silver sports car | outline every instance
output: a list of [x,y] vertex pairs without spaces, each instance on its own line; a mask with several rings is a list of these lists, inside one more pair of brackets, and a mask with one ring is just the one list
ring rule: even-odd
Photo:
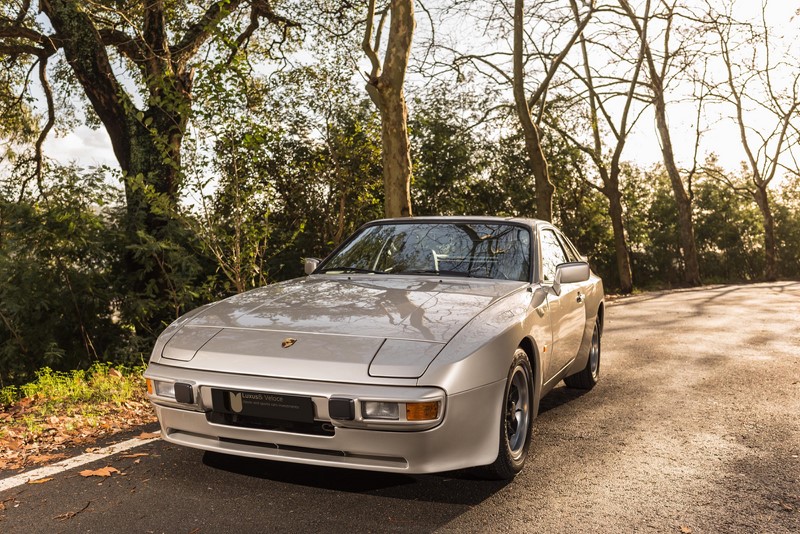
[[308,276],[253,290],[197,309],[176,320],[159,336],[145,374],[150,398],[156,409],[165,441],[216,452],[289,462],[390,472],[425,473],[479,466],[492,477],[511,478],[525,465],[540,399],[562,379],[571,387],[590,389],[598,381],[604,310],[603,284],[568,239],[548,222],[525,219],[485,217],[428,217],[381,220],[366,224],[324,260],[305,260]]

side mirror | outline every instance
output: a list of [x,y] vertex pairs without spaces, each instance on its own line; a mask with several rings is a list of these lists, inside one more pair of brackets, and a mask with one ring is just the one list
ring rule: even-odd
[[591,271],[587,262],[582,261],[580,262],[573,262],[560,264],[556,267],[555,278],[553,285],[553,289],[556,294],[560,296],[561,290],[561,285],[563,284],[584,282],[589,280]]
[[304,269],[306,274],[309,275],[313,273],[316,269],[320,262],[320,260],[316,258],[305,258],[305,264]]

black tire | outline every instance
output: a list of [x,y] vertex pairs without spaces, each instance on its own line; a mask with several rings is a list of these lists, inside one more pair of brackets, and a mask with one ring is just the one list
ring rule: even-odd
[[581,372],[564,378],[564,381],[567,387],[579,389],[590,390],[595,386],[599,379],[600,373],[601,351],[601,338],[599,322],[595,322],[586,366]]
[[509,480],[522,470],[526,461],[532,436],[534,382],[530,362],[527,354],[521,347],[515,351],[513,360],[508,373],[501,411],[500,438],[498,456],[494,463],[484,467],[484,474],[489,478],[503,480]]

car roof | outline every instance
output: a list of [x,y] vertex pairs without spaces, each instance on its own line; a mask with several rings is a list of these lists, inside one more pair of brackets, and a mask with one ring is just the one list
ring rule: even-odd
[[487,216],[416,216],[414,217],[405,217],[380,219],[369,222],[368,224],[376,224],[410,222],[418,223],[431,222],[466,222],[497,223],[510,222],[527,225],[533,227],[542,224],[551,224],[542,220],[530,218]]

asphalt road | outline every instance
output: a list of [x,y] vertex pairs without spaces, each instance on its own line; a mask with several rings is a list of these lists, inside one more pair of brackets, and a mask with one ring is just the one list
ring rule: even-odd
[[643,294],[609,304],[603,343],[601,383],[586,394],[560,387],[548,396],[535,423],[534,451],[524,472],[511,483],[486,482],[463,472],[423,476],[390,475],[298,466],[221,456],[155,442],[128,452],[148,454],[134,458],[118,455],[80,469],[113,466],[123,473],[104,479],[80,477],[79,469],[59,474],[47,483],[23,486],[0,493],[0,532],[167,532],[171,533],[264,532],[744,532],[800,532],[800,281]]

